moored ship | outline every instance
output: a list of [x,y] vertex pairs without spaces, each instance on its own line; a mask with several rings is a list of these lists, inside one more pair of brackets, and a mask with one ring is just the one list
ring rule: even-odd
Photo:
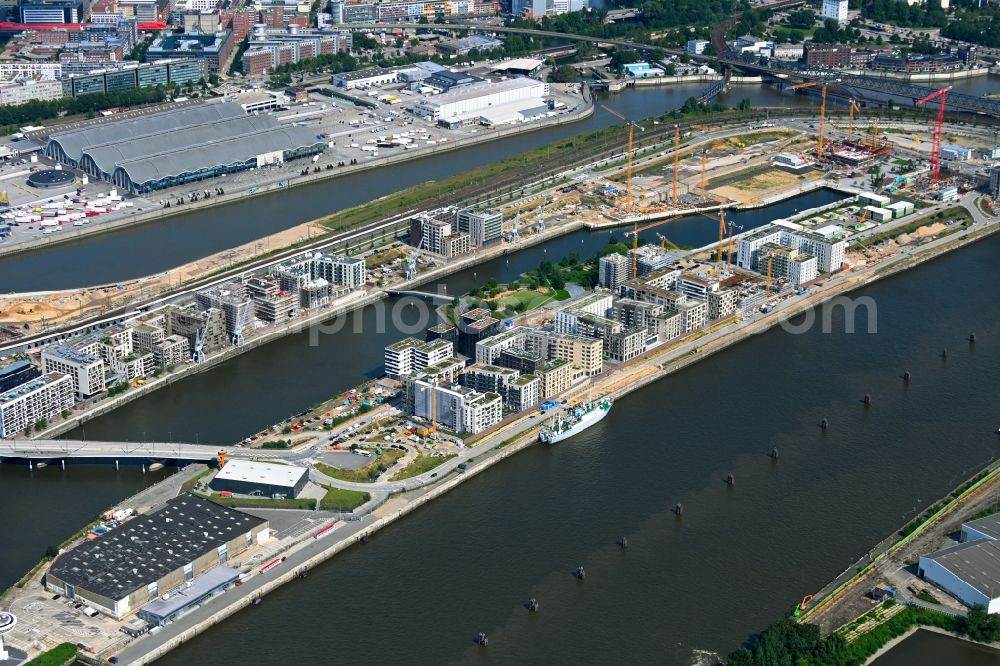
[[554,444],[581,432],[603,419],[609,412],[613,403],[612,399],[606,398],[593,402],[582,403],[570,409],[565,410],[563,414],[554,417],[553,422],[540,433],[539,437],[540,441],[550,444]]

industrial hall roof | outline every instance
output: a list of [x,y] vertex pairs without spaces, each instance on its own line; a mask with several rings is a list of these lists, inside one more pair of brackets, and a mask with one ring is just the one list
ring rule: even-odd
[[308,128],[290,126],[279,126],[261,130],[250,131],[244,134],[206,141],[198,145],[171,149],[120,163],[114,172],[123,172],[134,185],[195,172],[207,168],[240,164],[264,154],[307,147],[322,143]]
[[59,556],[51,565],[50,574],[63,582],[73,584],[81,591],[89,591],[112,600],[119,600],[156,581],[240,536],[266,524],[266,520],[212,503],[186,493],[170,500],[159,509],[133,518],[103,535],[83,543]]
[[57,143],[69,159],[76,161],[80,160],[85,148],[117,141],[125,142],[139,136],[143,136],[152,132],[194,126],[226,118],[245,116],[245,112],[240,105],[232,103],[207,103],[123,120],[116,120],[50,135],[49,144]]
[[206,144],[210,141],[244,135],[253,131],[258,131],[277,126],[277,120],[268,115],[249,116],[245,115],[217,120],[201,124],[176,128],[158,128],[144,135],[130,137],[127,141],[119,140],[99,145],[89,146],[84,149],[82,160],[90,159],[101,173],[111,175],[118,164],[161,152]]

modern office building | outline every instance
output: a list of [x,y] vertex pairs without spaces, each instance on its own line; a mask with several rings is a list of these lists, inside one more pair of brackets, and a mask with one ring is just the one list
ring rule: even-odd
[[212,489],[219,492],[226,491],[238,494],[274,498],[297,498],[308,482],[309,470],[305,467],[287,464],[278,464],[230,458],[209,484]]
[[64,373],[72,378],[74,390],[77,396],[82,399],[90,398],[105,389],[105,361],[98,356],[82,352],[68,345],[54,344],[43,349],[41,356],[43,374]]
[[30,380],[6,391],[0,392],[0,438],[9,438],[26,431],[41,421],[51,419],[67,409],[71,409],[74,403],[74,386],[72,378],[66,374],[54,372]]
[[479,210],[471,208],[465,208],[456,210],[456,224],[458,232],[468,234],[472,245],[479,247],[486,246],[500,241],[502,236],[502,212],[498,209],[491,209]]
[[183,587],[205,572],[228,563],[254,545],[267,540],[268,521],[185,493],[146,513],[136,516],[92,540],[88,540],[58,556],[50,566],[45,577],[45,587],[49,592],[61,594],[71,601],[83,603],[108,616],[120,620],[148,604]]
[[205,61],[210,72],[220,72],[222,65],[227,63],[235,46],[231,31],[221,31],[213,34],[189,33],[181,34],[169,32],[161,33],[147,49],[145,58],[148,63],[166,59],[181,58],[191,58]]
[[19,11],[21,23],[30,24],[75,24],[84,23],[89,15],[89,4],[83,0],[19,0]]

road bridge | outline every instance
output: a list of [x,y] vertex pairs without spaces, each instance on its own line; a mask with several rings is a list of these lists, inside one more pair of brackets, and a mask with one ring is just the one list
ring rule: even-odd
[[[830,68],[810,67],[802,64],[768,58],[739,54],[728,50],[720,56],[719,61],[746,70],[756,71],[782,79],[821,80],[836,82],[836,86],[890,95],[896,101],[908,99],[913,103],[932,93],[937,89],[890,78],[849,73]],[[1000,117],[1000,100],[952,92],[948,96],[948,108]]]
[[135,464],[157,462],[211,462],[217,460],[220,449],[225,449],[229,458],[269,458],[292,461],[304,456],[301,452],[274,450],[246,449],[200,444],[169,442],[119,442],[72,440],[13,440],[0,443],[0,461],[36,464],[41,463],[67,464],[72,463],[94,463]]
[[438,304],[447,304],[452,302],[453,297],[446,294],[420,291],[416,290],[397,290],[389,289],[385,291],[389,296],[400,297],[412,297]]

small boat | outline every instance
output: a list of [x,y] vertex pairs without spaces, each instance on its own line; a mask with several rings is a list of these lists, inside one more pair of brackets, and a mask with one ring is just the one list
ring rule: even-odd
[[479,632],[476,638],[476,643],[481,646],[488,646],[488,642],[489,640],[487,636],[484,632]]

